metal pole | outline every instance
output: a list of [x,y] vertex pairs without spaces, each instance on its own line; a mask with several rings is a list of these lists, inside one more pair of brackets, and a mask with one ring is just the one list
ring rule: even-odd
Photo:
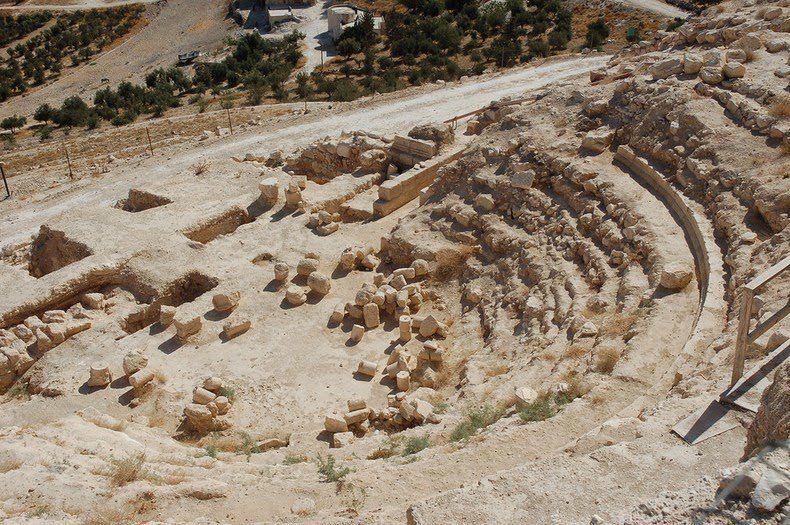
[[227,116],[229,124],[230,132],[232,134],[233,134],[233,130],[232,126],[231,117],[230,115],[229,108],[226,108]]
[[153,156],[153,151],[151,139],[148,127],[145,128],[149,145],[149,148],[151,156]]
[[69,175],[72,180],[73,180],[73,174],[68,149],[65,143],[64,144],[64,148],[67,160],[68,167],[69,171]]
[[321,69],[323,73],[324,60],[323,57],[324,57],[324,53],[322,43],[321,46],[320,51],[321,65]]
[[4,163],[0,162],[0,173],[2,176],[3,181],[7,195],[7,197],[10,197],[11,195],[6,178],[4,171]]

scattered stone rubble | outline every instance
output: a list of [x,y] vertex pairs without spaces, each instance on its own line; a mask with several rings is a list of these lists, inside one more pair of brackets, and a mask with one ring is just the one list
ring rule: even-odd
[[[394,316],[399,321],[399,343],[389,355],[382,373],[394,382],[396,392],[388,396],[388,405],[386,409],[378,411],[366,407],[364,402],[349,401],[349,412],[344,415],[330,414],[325,417],[325,431],[333,433],[334,447],[340,447],[349,443],[354,435],[362,436],[372,428],[394,431],[425,423],[439,422],[431,404],[417,396],[409,398],[407,394],[413,387],[412,378],[429,391],[434,384],[434,377],[443,360],[443,352],[438,342],[430,338],[447,336],[448,327],[432,315],[422,316],[412,314],[419,311],[425,301],[419,282],[408,282],[428,277],[430,272],[428,262],[416,259],[409,267],[394,269],[389,276],[378,273],[374,274],[374,283],[365,283],[357,293],[353,302],[337,305],[329,321],[338,324],[346,317],[361,323],[353,325],[349,338],[354,342],[360,342],[366,330],[376,329],[382,322],[382,315]],[[354,248],[344,251],[346,268],[353,268],[359,260],[372,254]],[[376,376],[378,369],[377,362],[364,360],[359,362],[356,374],[371,378]],[[425,341],[421,344],[415,339],[408,348],[404,345],[412,340],[412,331],[416,331]],[[422,346],[418,352],[414,351],[414,345]],[[341,256],[341,266],[345,260]]]
[[[17,378],[21,377],[43,355],[73,336],[91,327],[90,310],[99,310],[103,308],[103,297],[99,294],[89,294],[90,297],[83,298],[84,307],[79,303],[73,305],[67,310],[47,310],[39,316],[30,316],[21,323],[8,329],[0,329],[0,393],[4,392],[14,384]],[[91,376],[92,382],[99,386],[106,377],[101,364],[97,363],[95,372],[92,367]]]
[[183,412],[190,429],[197,433],[205,433],[211,431],[221,431],[232,427],[232,422],[227,415],[232,406],[232,401],[222,394],[223,386],[223,380],[217,377],[208,377],[202,385],[195,388],[192,395],[192,402],[185,407]]

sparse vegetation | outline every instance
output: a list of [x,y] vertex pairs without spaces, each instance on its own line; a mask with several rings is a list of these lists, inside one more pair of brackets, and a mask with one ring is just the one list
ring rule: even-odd
[[[279,40],[264,39],[257,33],[246,34],[230,42],[234,49],[230,56],[219,62],[200,64],[191,80],[179,67],[159,68],[145,76],[145,85],[136,85],[129,82],[121,82],[116,89],[106,87],[96,92],[92,107],[76,95],[66,99],[60,108],[53,108],[45,104],[36,109],[37,119],[44,122],[51,121],[60,127],[79,127],[96,128],[101,121],[108,121],[117,126],[128,124],[135,121],[140,115],[149,114],[157,117],[162,115],[166,109],[180,106],[185,98],[188,102],[197,104],[201,113],[205,110],[208,103],[202,96],[208,89],[216,94],[242,86],[256,102],[260,102],[264,94],[269,93],[280,99],[288,99],[283,86],[301,57],[298,46],[304,35],[295,32]],[[231,108],[235,105],[233,94],[225,94],[220,101],[221,108]]]
[[395,91],[409,85],[419,85],[427,82],[455,80],[464,75],[480,75],[488,68],[513,66],[566,48],[572,37],[571,13],[558,0],[530,0],[526,3],[516,0],[481,5],[463,0],[400,0],[400,4],[385,14],[386,24],[384,34],[374,34],[372,17],[368,14],[355,26],[346,30],[337,45],[337,51],[345,60],[332,62],[320,72],[311,75],[315,96],[336,100],[350,100],[366,93]]
[[602,373],[607,374],[612,373],[620,357],[620,353],[615,347],[606,347],[598,350],[596,357],[596,370]]
[[602,324],[600,330],[600,334],[605,337],[608,338],[622,337],[630,330],[639,318],[638,314],[633,313],[615,313],[605,320]]
[[771,105],[769,111],[769,115],[779,118],[783,118],[790,117],[790,96],[783,94],[781,94],[776,97],[774,101]]
[[303,455],[299,455],[287,454],[283,460],[283,464],[288,465],[292,465],[306,462],[310,461],[308,457]]
[[13,133],[20,128],[24,126],[27,122],[27,118],[22,116],[15,115],[3,119],[0,123],[0,128],[11,131]]
[[201,175],[205,173],[208,169],[209,164],[207,160],[203,160],[193,165],[192,169],[193,169],[195,175]]
[[395,456],[397,453],[397,447],[392,444],[386,445],[380,447],[367,456],[368,461],[369,460],[386,459]]
[[[47,80],[59,76],[63,68],[76,66],[87,61],[93,56],[130,31],[144,11],[144,6],[132,5],[102,9],[80,10],[58,15],[54,24],[25,41],[7,49],[7,56],[0,64],[0,103],[13,96],[23,94],[31,85],[41,85]],[[27,36],[47,23],[54,16],[49,12],[12,17],[0,17],[0,47]]]
[[523,422],[533,422],[546,420],[554,416],[557,411],[552,401],[551,396],[544,394],[539,397],[535,402],[519,411],[518,414],[520,418]]
[[450,441],[459,441],[466,440],[474,435],[479,430],[487,427],[499,420],[504,414],[504,410],[500,408],[496,408],[490,405],[484,405],[483,407],[470,409],[464,416],[464,420],[455,427],[451,433],[450,437]]
[[37,13],[22,14],[14,16],[0,16],[0,47],[4,47],[16,40],[22,39],[48,22],[52,17],[52,13],[48,11],[35,12]]
[[111,484],[116,487],[120,487],[132,482],[140,478],[143,472],[145,461],[145,457],[144,453],[134,454],[123,459],[115,459],[111,461],[112,467],[110,477]]
[[0,475],[17,469],[22,466],[23,462],[17,458],[13,457],[5,457],[0,460]]
[[610,29],[602,16],[596,20],[588,24],[587,29],[585,44],[588,48],[600,49],[606,41],[610,34]]
[[227,386],[223,386],[217,391],[218,396],[225,396],[232,404],[236,398],[236,394],[235,389]]
[[425,434],[421,436],[413,436],[408,438],[405,443],[402,454],[404,456],[408,456],[419,452],[431,446],[429,435]]
[[523,423],[543,421],[555,416],[563,406],[584,395],[589,391],[589,387],[579,378],[573,377],[566,384],[564,389],[552,392],[545,392],[540,395],[537,400],[528,406],[521,409],[518,414]]
[[260,452],[257,442],[248,432],[236,432],[231,434],[211,433],[199,442],[199,445],[204,447],[207,456],[216,457],[217,452],[224,452],[247,456],[247,457]]
[[339,465],[336,461],[335,457],[330,454],[328,454],[325,459],[320,453],[315,460],[318,468],[318,472],[322,482],[334,483],[343,481],[345,478],[352,470],[348,467]]

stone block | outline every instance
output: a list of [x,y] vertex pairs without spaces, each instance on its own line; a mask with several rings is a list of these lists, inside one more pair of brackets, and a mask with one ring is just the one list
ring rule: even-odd
[[348,426],[344,417],[337,414],[330,414],[325,416],[324,425],[325,431],[333,433],[344,432],[348,432]]
[[112,374],[109,367],[106,363],[100,362],[91,365],[89,378],[86,384],[90,387],[104,387],[108,385],[112,382]]
[[124,356],[122,364],[125,375],[129,376],[143,369],[147,366],[149,359],[141,350],[132,350]]
[[379,311],[379,307],[375,303],[371,302],[363,306],[363,316],[366,328],[374,328],[379,326],[380,322]]
[[235,316],[226,321],[223,326],[223,332],[227,339],[232,339],[248,331],[251,326],[251,322],[248,318]]
[[377,367],[376,363],[371,361],[362,360],[358,363],[357,373],[369,377],[374,377],[376,373]]
[[217,312],[231,312],[238,306],[240,298],[240,291],[233,291],[226,293],[219,293],[214,295],[212,301],[214,308]]

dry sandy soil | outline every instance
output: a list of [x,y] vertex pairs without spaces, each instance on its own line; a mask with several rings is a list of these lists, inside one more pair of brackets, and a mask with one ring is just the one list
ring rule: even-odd
[[[739,287],[790,255],[789,128],[786,88],[790,7],[783,3],[727,3],[691,20],[684,29],[613,56],[572,57],[452,84],[426,86],[355,103],[237,109],[233,136],[215,113],[166,119],[71,138],[77,177],[69,180],[57,155],[45,146],[14,154],[9,163],[15,195],[0,204],[0,511],[2,520],[64,522],[540,523],[782,523],[787,517],[789,454],[781,448],[740,463],[770,440],[787,439],[786,385],[778,384],[758,413],[727,407],[706,439],[692,445],[671,432],[677,423],[716,400],[729,383],[740,304]],[[768,355],[787,357],[787,319],[749,346],[747,369]],[[785,307],[790,279],[786,272],[758,294],[753,325]],[[331,456],[345,472],[340,481],[322,479],[318,459]],[[722,468],[750,469],[754,484],[738,485]],[[146,125],[156,131],[153,157],[138,137]],[[740,499],[716,500],[719,480],[724,487],[738,486]],[[374,363],[373,378],[357,372],[360,360]],[[451,126],[441,122],[484,108]],[[228,335],[245,320],[249,330]],[[231,297],[231,313],[217,294]],[[285,263],[290,274],[274,278]]]

